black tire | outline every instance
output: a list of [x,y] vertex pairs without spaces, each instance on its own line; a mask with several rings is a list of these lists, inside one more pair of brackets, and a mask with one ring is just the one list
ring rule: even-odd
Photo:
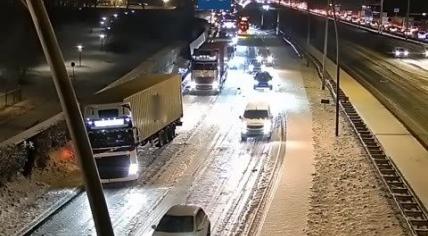
[[165,145],[167,143],[167,139],[165,134],[165,130],[164,132],[163,130],[159,132],[158,135],[158,140],[157,147],[161,147]]

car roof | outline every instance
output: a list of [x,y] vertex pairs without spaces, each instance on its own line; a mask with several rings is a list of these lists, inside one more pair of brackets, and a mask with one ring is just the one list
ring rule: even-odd
[[258,101],[256,102],[250,102],[246,105],[246,109],[244,110],[269,110],[269,104],[265,102],[262,102]]
[[189,205],[177,205],[173,206],[168,210],[166,214],[168,215],[177,216],[194,216],[201,208],[197,206]]

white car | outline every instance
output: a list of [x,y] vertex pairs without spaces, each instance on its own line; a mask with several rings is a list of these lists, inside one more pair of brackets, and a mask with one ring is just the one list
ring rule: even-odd
[[406,49],[402,47],[396,47],[394,50],[394,56],[398,58],[404,58],[409,56],[409,51]]
[[206,214],[203,209],[197,206],[187,205],[175,205],[168,210],[162,218],[157,226],[153,224],[152,228],[156,231],[153,232],[153,236],[207,236],[211,235],[210,222]]
[[428,37],[428,32],[424,31],[419,31],[417,34],[418,39],[426,40]]
[[272,128],[273,118],[269,104],[258,102],[249,102],[246,107],[244,113],[240,118],[242,122],[241,137],[241,141],[246,141],[250,137],[258,138],[256,137],[265,138],[270,140],[272,135]]

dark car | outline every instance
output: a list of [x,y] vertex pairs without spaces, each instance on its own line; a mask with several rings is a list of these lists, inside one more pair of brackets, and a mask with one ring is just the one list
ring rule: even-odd
[[264,71],[265,72],[257,72],[254,77],[254,84],[253,88],[255,89],[260,88],[268,88],[271,90],[273,89],[272,82],[272,77],[268,72]]

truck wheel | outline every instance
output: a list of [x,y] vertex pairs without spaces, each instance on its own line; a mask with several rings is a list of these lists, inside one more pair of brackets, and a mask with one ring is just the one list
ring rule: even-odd
[[158,141],[156,146],[159,147],[161,147],[165,145],[165,135],[164,131],[162,131],[158,133]]

